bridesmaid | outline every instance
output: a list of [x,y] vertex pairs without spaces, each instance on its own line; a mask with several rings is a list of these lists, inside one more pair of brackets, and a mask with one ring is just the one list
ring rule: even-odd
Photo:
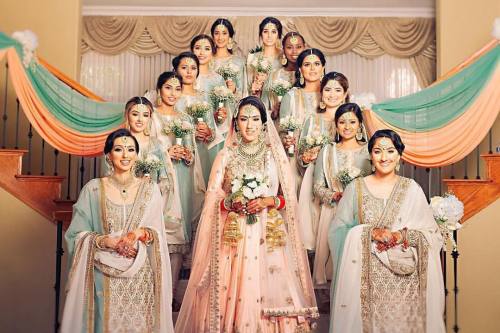
[[[281,66],[280,60],[282,55],[282,51],[280,48],[280,42],[282,35],[282,25],[280,21],[273,17],[267,17],[259,24],[259,37],[262,42],[262,49],[256,52],[249,54],[247,58],[247,77],[249,90],[249,94],[260,97],[267,109],[270,109],[270,102],[268,94],[268,91],[270,87],[270,78],[276,70],[278,70]],[[261,57],[271,64],[272,66],[271,72],[267,74],[260,73],[256,73],[252,65],[253,62],[260,57]]]
[[348,170],[360,176],[365,176],[371,173],[370,159],[366,143],[367,141],[366,133],[364,129],[362,113],[360,107],[354,103],[347,103],[340,106],[335,113],[333,124],[336,129],[335,141],[322,149],[314,168],[314,183],[313,188],[314,196],[321,201],[321,211],[318,225],[313,232],[316,241],[315,248],[315,257],[313,275],[313,281],[317,287],[328,289],[331,282],[333,268],[328,247],[328,229],[334,218],[336,206],[342,195],[344,188],[347,184],[342,184],[338,179],[339,171]]
[[[290,146],[294,146],[297,153],[299,152],[297,139],[301,137],[301,131],[304,127],[306,119],[311,115],[316,114],[319,105],[320,95],[321,81],[324,75],[324,70],[326,63],[325,57],[321,51],[317,49],[312,48],[304,51],[300,54],[297,60],[297,69],[295,73],[296,79],[295,87],[290,90],[283,98],[280,108],[280,121],[289,116],[294,117],[299,124],[299,129],[295,131],[293,136],[283,135],[283,144],[287,151]],[[300,162],[301,158],[297,161],[296,156],[289,158],[295,170],[296,178],[297,190],[299,190],[302,182],[303,166]],[[309,163],[315,160],[319,151],[317,149],[310,158]]]
[[175,106],[182,93],[182,77],[172,72],[164,72],[158,78],[156,87],[158,99],[156,111],[153,115],[153,130],[161,144],[162,150],[168,153],[172,159],[176,186],[176,193],[179,198],[179,204],[182,215],[182,224],[166,223],[166,233],[172,269],[173,307],[176,312],[180,307],[180,300],[176,300],[176,289],[183,260],[190,252],[192,242],[201,210],[205,188],[200,162],[195,153],[195,141],[194,134],[188,134],[183,137],[181,145],[177,144],[172,136],[166,134],[162,131],[171,121],[178,120],[192,123],[192,118],[185,114],[176,111]]
[[[300,135],[300,137],[323,135],[328,137],[333,141],[335,130],[335,123],[334,121],[335,113],[341,104],[349,101],[349,84],[347,79],[343,74],[336,72],[330,72],[324,76],[321,82],[321,101],[316,113],[307,117]],[[314,148],[298,152],[298,162],[301,168],[305,168],[304,175],[300,189],[299,198],[299,210],[304,244],[306,249],[312,254],[315,250],[317,242],[316,237],[321,208],[320,202],[313,193],[315,163],[314,162],[322,146],[319,146]]]
[[[305,48],[305,39],[298,33],[293,31],[287,33],[282,40],[283,52],[281,63],[282,67],[273,73],[271,84],[278,80],[284,80],[290,83],[291,87],[295,85],[295,72],[297,69],[297,59],[299,55]],[[279,118],[279,112],[281,103],[271,91],[270,96],[272,113],[271,114],[272,119],[275,120]]]
[[[172,60],[174,71],[182,77],[182,92],[180,97],[175,106],[175,111],[185,114],[187,107],[195,103],[207,102],[206,94],[195,88],[198,85],[197,80],[199,72],[199,61],[196,55],[190,52],[183,52]],[[208,181],[208,178],[210,173],[211,165],[209,157],[209,149],[213,148],[218,143],[224,140],[222,136],[218,137],[216,131],[216,126],[213,115],[210,112],[203,117],[202,121],[197,121],[195,128],[196,148],[201,164],[205,185]]]
[[[210,93],[217,87],[226,87],[226,84],[222,76],[216,73],[213,69],[213,57],[217,50],[213,40],[209,35],[202,34],[195,36],[191,42],[191,51],[195,54],[199,61],[199,75],[197,79],[197,88],[203,95],[205,99],[214,109],[212,113],[217,128],[215,128],[217,134],[226,137],[228,132],[231,118],[234,107],[233,103],[225,102],[223,107],[216,106],[210,98]],[[219,150],[222,150],[224,143],[222,138],[214,146],[209,148],[209,162],[211,167]]]
[[238,74],[234,80],[226,80],[226,85],[235,95],[238,100],[246,95],[246,76],[245,59],[235,54],[235,46],[234,39],[235,31],[230,21],[223,18],[218,18],[213,24],[211,28],[211,34],[216,46],[216,52],[213,60],[214,70],[217,71],[222,66],[226,66],[231,64],[236,68],[238,68]]

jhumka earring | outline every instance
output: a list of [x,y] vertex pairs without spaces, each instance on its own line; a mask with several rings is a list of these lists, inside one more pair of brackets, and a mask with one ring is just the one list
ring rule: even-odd
[[373,172],[375,172],[375,167],[372,163],[371,170]]
[[286,66],[288,62],[287,58],[286,58],[285,54],[282,55],[281,64],[284,66]]
[[232,50],[234,45],[233,44],[233,39],[230,37],[228,41],[227,48],[230,52]]
[[108,173],[108,175],[112,175],[114,172],[114,168],[113,164],[108,156],[105,157],[105,162],[107,167]]
[[336,134],[336,142],[340,142],[340,136],[338,132]]
[[320,101],[319,106],[320,109],[323,110],[326,108],[326,105],[324,101]]
[[162,102],[161,96],[158,92],[157,100],[156,102],[157,106],[161,106]]
[[304,77],[301,71],[300,72],[300,76],[299,83],[302,85],[304,85],[305,81]]
[[320,81],[322,81],[324,77],[325,73],[324,70],[320,77]]
[[397,173],[398,172],[400,171],[400,164],[398,160],[398,164],[397,162],[395,169]]
[[357,141],[361,141],[363,138],[363,134],[360,126],[357,131],[355,137]]

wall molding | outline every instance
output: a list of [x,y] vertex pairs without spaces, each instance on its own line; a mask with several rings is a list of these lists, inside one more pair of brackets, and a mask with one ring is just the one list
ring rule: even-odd
[[221,16],[225,17],[240,16],[319,16],[346,17],[420,17],[431,18],[435,17],[435,9],[427,7],[396,7],[392,8],[368,7],[353,8],[337,7],[318,8],[310,7],[297,7],[293,8],[277,7],[260,8],[250,7],[174,7],[163,6],[159,7],[127,6],[82,6],[82,16]]

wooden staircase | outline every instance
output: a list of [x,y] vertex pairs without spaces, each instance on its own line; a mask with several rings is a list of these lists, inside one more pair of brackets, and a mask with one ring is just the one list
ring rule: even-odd
[[12,149],[0,149],[0,165],[2,166],[0,170],[0,186],[46,218],[52,221],[62,221],[66,228],[71,220],[72,206],[73,202],[68,200],[61,200],[61,186],[65,177],[59,176],[29,175],[22,175],[22,157],[28,150]]
[[480,211],[500,198],[500,154],[484,154],[480,156],[486,161],[486,179],[444,179],[443,181],[447,186],[449,191],[454,193],[464,204],[464,216],[461,222],[462,223]]

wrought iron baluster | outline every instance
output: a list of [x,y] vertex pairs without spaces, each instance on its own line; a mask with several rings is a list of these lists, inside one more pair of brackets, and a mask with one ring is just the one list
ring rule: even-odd
[[94,157],[93,160],[93,178],[97,178],[97,157]]
[[479,146],[477,146],[476,149],[476,179],[480,179],[480,155]]
[[464,159],[464,179],[468,179],[468,158],[467,155]]
[[71,167],[72,157],[69,153],[68,156],[68,160],[67,185],[67,194],[66,199],[69,200],[70,200],[71,196],[70,195],[71,177]]
[[3,134],[2,145],[2,149],[6,149],[7,131],[7,122],[8,118],[7,111],[8,88],[8,63],[6,63],[5,68],[6,66],[5,79],[4,102],[4,110],[2,118],[3,122]]
[[83,188],[84,182],[85,164],[85,161],[83,155],[81,158],[80,170],[79,168],[80,174],[80,191]]
[[[454,283],[454,322],[453,331],[457,333],[458,331],[459,333],[458,318],[458,294],[459,290],[458,285],[458,259],[459,255],[458,248],[454,250],[453,250],[451,254],[453,258],[453,271],[454,277],[453,275]],[[457,232],[455,229],[453,232],[453,237],[455,241],[455,242],[458,246]]]
[[28,151],[27,158],[28,160],[27,167],[28,168],[27,173],[29,175],[31,175],[31,167],[32,149],[32,141],[33,135],[32,126],[30,123],[29,127],[28,138]]
[[429,168],[424,169],[426,170],[428,181],[427,198],[430,202],[430,199],[432,195],[432,187],[431,189],[432,183],[431,184],[432,176],[432,170]]
[[59,150],[55,149],[54,150],[54,176],[57,176],[58,174],[58,160]]
[[15,149],[19,149],[19,122],[20,108],[20,104],[18,99],[16,99],[16,124],[15,145]]
[[44,171],[45,165],[44,167],[45,158],[44,153],[45,155],[45,141],[46,140],[42,139],[41,156],[41,168],[40,175],[44,175]]
[[[488,153],[491,154],[493,153],[492,136],[492,129],[490,129],[488,134],[488,138],[489,148]],[[498,154],[498,151],[497,152]]]

